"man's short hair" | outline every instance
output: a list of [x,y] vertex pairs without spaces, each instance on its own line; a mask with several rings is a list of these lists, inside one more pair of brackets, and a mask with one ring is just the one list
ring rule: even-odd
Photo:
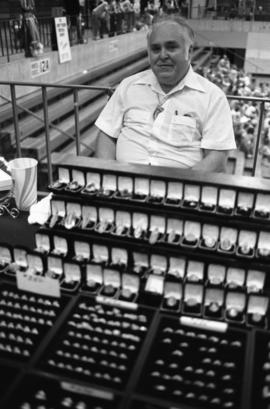
[[155,16],[152,21],[152,26],[149,31],[148,35],[148,39],[152,31],[152,28],[157,24],[168,21],[169,22],[173,22],[177,23],[180,27],[185,29],[187,33],[192,45],[194,44],[195,38],[195,34],[192,28],[189,24],[187,20],[181,16],[176,14],[168,14],[164,13],[164,14]]

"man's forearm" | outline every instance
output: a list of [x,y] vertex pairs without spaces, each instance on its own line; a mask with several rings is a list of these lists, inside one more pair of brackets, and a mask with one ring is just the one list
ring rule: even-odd
[[212,150],[210,151],[206,151],[206,155],[202,160],[192,167],[193,170],[205,172],[225,172],[226,170],[226,162],[228,154],[229,151],[216,151]]
[[112,138],[103,132],[101,130],[98,135],[96,146],[95,155],[96,158],[105,159],[111,159],[115,160],[116,158],[116,140]]

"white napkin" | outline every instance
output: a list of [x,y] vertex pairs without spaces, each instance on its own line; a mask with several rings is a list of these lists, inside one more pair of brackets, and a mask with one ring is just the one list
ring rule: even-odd
[[28,223],[31,224],[37,223],[41,225],[43,225],[48,219],[51,213],[51,209],[50,202],[52,198],[53,194],[51,192],[50,194],[31,206],[30,209],[28,219]]

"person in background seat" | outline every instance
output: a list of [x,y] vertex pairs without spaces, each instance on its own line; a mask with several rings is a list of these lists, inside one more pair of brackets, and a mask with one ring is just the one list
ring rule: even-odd
[[148,51],[151,69],[132,75],[121,82],[97,119],[96,125],[100,130],[97,142],[95,157],[106,159],[115,159],[123,162],[195,169],[201,171],[224,171],[227,156],[229,151],[236,148],[230,107],[224,92],[217,86],[205,78],[194,72],[191,65],[191,54],[194,41],[194,33],[185,19],[178,15],[163,15],[155,18],[148,34]]

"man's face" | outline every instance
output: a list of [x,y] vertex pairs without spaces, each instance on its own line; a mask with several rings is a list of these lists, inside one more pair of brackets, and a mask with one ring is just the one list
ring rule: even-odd
[[167,21],[156,24],[150,34],[148,41],[148,48],[150,64],[152,69],[158,80],[161,87],[165,92],[169,92],[186,74],[190,63],[190,42],[186,30],[174,22]]

